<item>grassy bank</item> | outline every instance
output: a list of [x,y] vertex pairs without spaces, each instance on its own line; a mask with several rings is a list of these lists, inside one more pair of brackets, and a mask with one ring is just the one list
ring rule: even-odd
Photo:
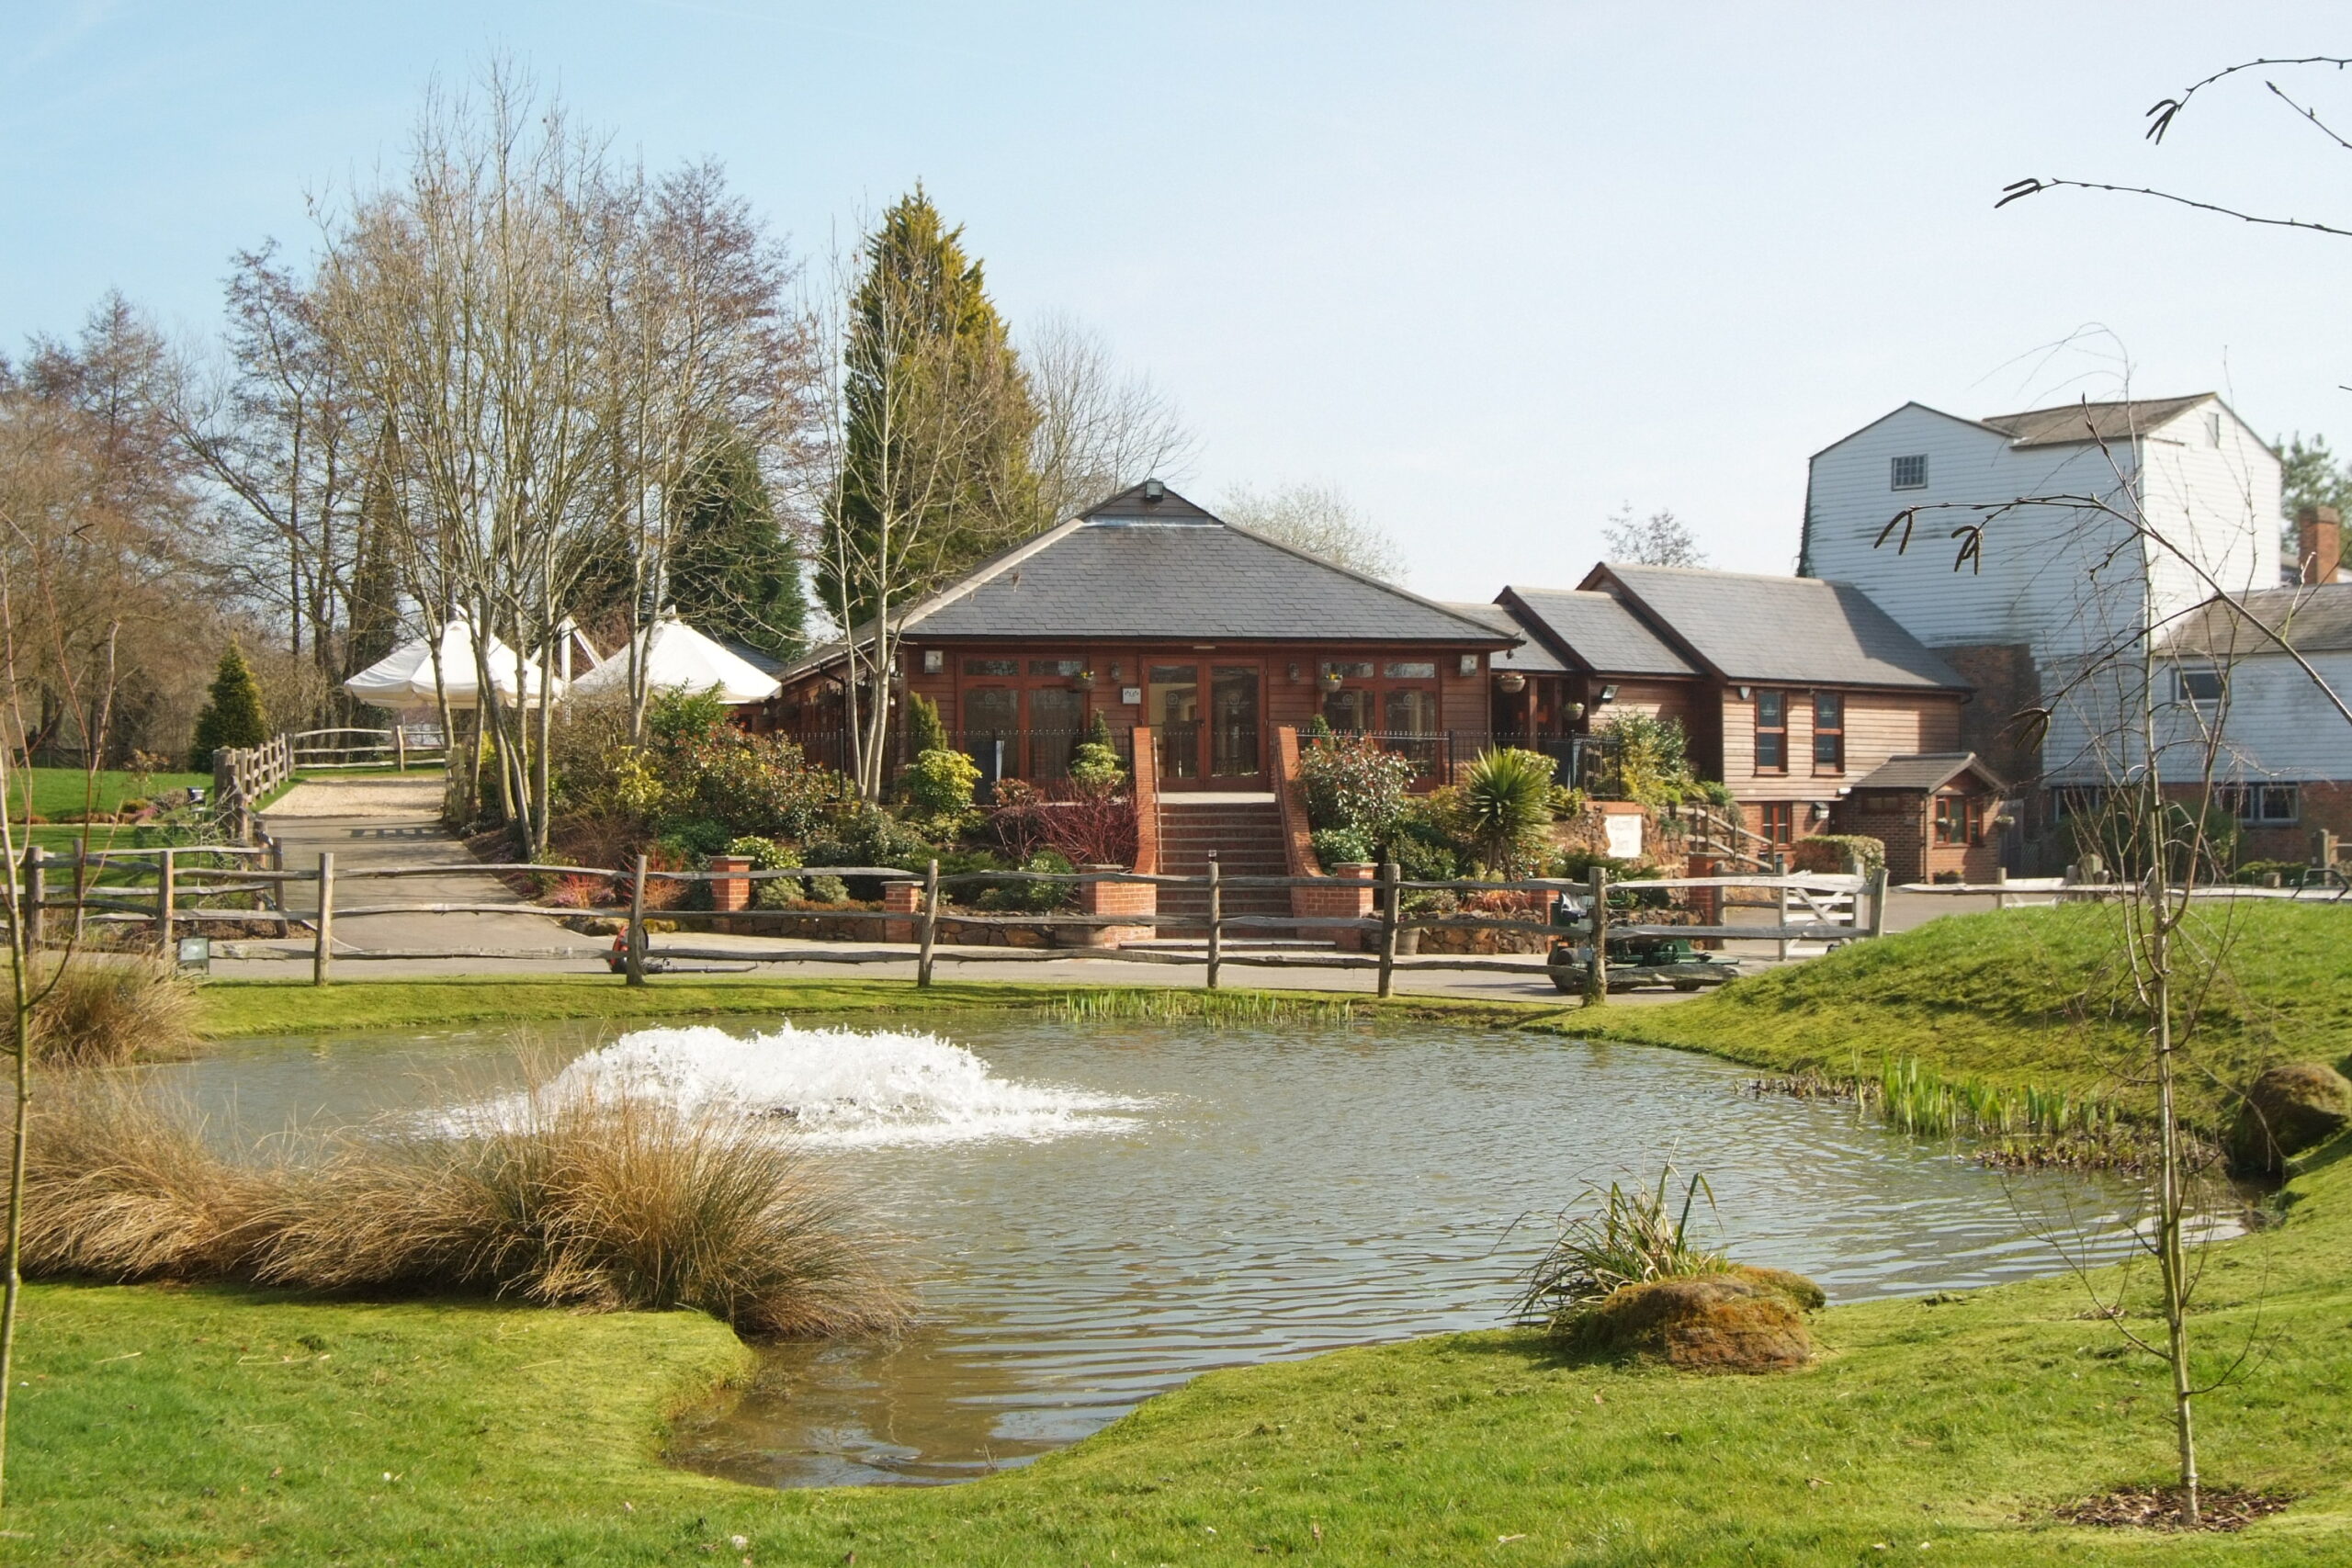
[[[2119,1534],[2052,1522],[2056,1504],[2166,1475],[2169,1438],[2157,1369],[2127,1354],[2073,1280],[1831,1309],[1816,1322],[1821,1360],[1791,1375],[1714,1379],[1567,1357],[1526,1332],[1449,1337],[1204,1376],[1080,1446],[980,1484],[943,1490],[767,1493],[709,1481],[659,1463],[663,1417],[749,1362],[724,1328],[695,1314],[587,1316],[499,1306],[319,1302],[240,1291],[36,1287],[29,1298],[2,1562],[548,1563],[1026,1564],[1523,1562],[1550,1564],[2115,1563],[2316,1565],[2352,1558],[2352,1148],[2341,1141],[2290,1188],[2284,1223],[2216,1254],[2198,1332],[2219,1358],[2258,1325],[2265,1354],[2203,1405],[2208,1483],[2294,1495],[2295,1507],[2233,1537]],[[2100,1088],[2129,1030],[2067,1005],[2099,987],[2098,910],[1955,919],[1671,1009],[1462,1008],[1457,1015],[1701,1048],[1782,1071],[1912,1056],[1951,1073]],[[1039,1006],[1069,987],[829,984],[660,980],[638,994],[594,978],[207,987],[208,1032],[229,1034],[584,1016]],[[2242,972],[2216,1053],[2341,1055],[2346,998],[2338,912],[2265,906],[2240,933],[2265,959]]]
[[1226,1006],[1242,1010],[1291,1004],[1319,1011],[1343,1002],[1365,1017],[1454,1018],[1503,1024],[1572,1019],[1573,1008],[1403,997],[1385,1003],[1364,996],[1320,992],[1173,989],[989,982],[942,983],[920,991],[909,981],[658,976],[640,988],[599,975],[542,976],[463,976],[340,983],[321,989],[295,980],[222,980],[207,983],[200,995],[199,1034],[213,1039],[432,1027],[481,1027],[577,1019],[631,1021],[793,1012],[887,1016],[1052,1009],[1073,998],[1148,998],[1156,1011]]
[[[1702,1051],[1781,1073],[1875,1076],[1883,1061],[1909,1058],[1934,1071],[2015,1089],[2031,1084],[2138,1103],[2144,1092],[2121,1081],[2140,1046],[2139,1028],[2126,1014],[2129,977],[2114,958],[2120,912],[2110,907],[2079,905],[1942,919],[1909,932],[1849,947],[1819,960],[1737,983],[1675,1008],[1605,1010],[1573,1022],[1581,1034]],[[2224,954],[2227,974],[2207,999],[2192,1055],[2211,1076],[2188,1089],[2196,1113],[2211,1116],[2222,1100],[2213,1079],[2242,1083],[2264,1064],[2278,1059],[2342,1060],[2352,1046],[2352,908],[2253,901],[2199,911],[2195,933]]]

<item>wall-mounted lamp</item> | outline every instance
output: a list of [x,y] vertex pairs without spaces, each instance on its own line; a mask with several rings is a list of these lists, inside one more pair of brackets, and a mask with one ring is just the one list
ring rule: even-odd
[[1289,680],[1295,683],[1301,682],[1303,678],[1301,663],[1295,660],[1288,662],[1287,674]]
[[1830,805],[1826,802],[1817,801],[1811,804],[1811,818],[1817,822],[1826,820],[1830,815]]
[[1516,694],[1525,691],[1527,681],[1525,674],[1516,671],[1508,671],[1498,677],[1498,685],[1502,692],[1509,694]]
[[924,673],[934,674],[943,672],[944,665],[944,650],[939,649],[924,649],[922,654],[922,667]]
[[1736,688],[1737,696],[1740,701],[1745,702],[1751,700],[1751,687],[1743,683]]
[[1604,684],[1600,691],[1598,701],[1603,704],[1612,703],[1617,699],[1618,688],[1616,684]]
[[1465,653],[1459,656],[1458,664],[1458,674],[1466,677],[1473,676],[1477,673],[1479,663],[1479,656],[1474,653]]

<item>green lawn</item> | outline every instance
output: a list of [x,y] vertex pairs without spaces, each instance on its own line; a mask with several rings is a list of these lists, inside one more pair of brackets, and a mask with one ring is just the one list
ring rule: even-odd
[[[1588,1034],[1700,1050],[1781,1072],[1875,1073],[1883,1059],[1910,1057],[1941,1073],[2113,1094],[2130,1103],[2145,1092],[2121,1081],[2138,1042],[2137,1026],[2117,1011],[2129,977],[2110,958],[2120,915],[2115,908],[2081,904],[1942,919],[1906,933],[1849,946],[1825,958],[1729,985],[1717,993],[1670,1008],[1606,1010],[1575,1025]],[[2206,998],[2190,1054],[2208,1075],[2190,1085],[2197,1111],[2209,1116],[2218,1102],[2217,1081],[2240,1084],[2263,1064],[2285,1058],[2339,1062],[2352,1047],[2352,907],[2251,900],[2200,910],[2191,934],[2223,957],[2226,972]]]
[[[77,818],[85,811],[88,776],[79,769],[40,767],[13,773],[8,809],[11,817],[22,817],[24,780],[30,779],[33,810],[55,822],[70,815]],[[168,790],[193,787],[210,787],[213,780],[209,773],[160,773],[150,776],[142,787],[135,788],[134,775],[121,771],[104,771],[97,775],[95,810],[111,813],[119,809],[121,802],[136,794],[146,797]]]
[[[727,1331],[695,1314],[594,1316],[483,1304],[322,1303],[235,1290],[36,1286],[28,1299],[2,1561],[63,1562],[1234,1564],[1297,1557],[1338,1563],[1748,1564],[2343,1563],[2352,1549],[2352,1137],[2334,1145],[2290,1190],[2284,1223],[2217,1252],[2197,1332],[2217,1358],[2258,1331],[2263,1353],[2202,1407],[2208,1483],[2292,1493],[2295,1507],[2237,1536],[2158,1538],[2054,1525],[2052,1505],[2116,1485],[2164,1480],[2170,1450],[2157,1367],[2128,1355],[2072,1280],[1829,1310],[1815,1324],[1825,1355],[1808,1371],[1767,1378],[1712,1378],[1566,1358],[1524,1332],[1449,1337],[1204,1376],[1078,1447],[978,1484],[948,1489],[770,1493],[707,1480],[659,1463],[663,1419],[748,1362]],[[1594,1016],[1762,1063],[1870,1061],[1891,1045],[1959,1070],[2036,1079],[2089,1072],[2078,1030],[2042,1027],[2044,1006],[2097,980],[2080,914],[1954,920],[1688,1005]],[[208,987],[211,1032],[571,1014],[575,996],[606,1017],[637,998],[596,981]],[[2308,908],[2259,917],[2285,956],[2248,975],[2232,1050],[2336,1044],[2346,976]],[[656,984],[641,993],[647,1012],[793,1005],[832,1011],[910,1006],[904,986]],[[1033,1003],[1060,989],[959,985],[932,994],[943,1005]],[[1787,988],[1825,989],[1844,971],[1822,1017],[1793,1018]],[[1542,1008],[1514,1021],[1555,1030],[1574,1016]]]

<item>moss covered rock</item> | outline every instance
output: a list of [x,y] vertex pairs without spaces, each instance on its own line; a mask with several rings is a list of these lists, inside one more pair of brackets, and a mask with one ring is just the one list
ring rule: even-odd
[[1801,1366],[1811,1359],[1812,1346],[1802,1314],[1823,1300],[1819,1288],[1802,1277],[1781,1270],[1739,1269],[1721,1273],[1649,1281],[1619,1289],[1575,1319],[1574,1338],[1589,1347],[1659,1359],[1689,1371],[1762,1372]]
[[2352,1122],[2352,1080],[2322,1063],[2300,1063],[2274,1066],[2264,1071],[2246,1089],[2231,1136],[2232,1152],[2241,1168],[2275,1173],[2281,1169],[2286,1159],[2335,1135]]

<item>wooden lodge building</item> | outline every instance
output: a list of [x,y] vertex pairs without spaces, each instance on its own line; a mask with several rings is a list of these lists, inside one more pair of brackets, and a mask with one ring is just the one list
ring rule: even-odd
[[[1939,873],[1988,881],[1999,862],[1995,823],[2006,786],[1959,745],[1962,710],[1973,694],[1967,682],[1851,584],[1685,568],[1599,564],[1574,591],[1506,587],[1497,606],[1557,664],[1557,674],[1527,663],[1520,679],[1496,677],[1497,727],[1550,735],[1605,730],[1612,715],[1633,711],[1681,722],[1695,772],[1723,781],[1740,803],[1747,829],[1774,848],[1829,830],[1889,836],[1890,872],[1899,879],[1925,880]],[[1897,811],[1889,795],[1917,796]],[[1867,786],[1870,826],[1860,819]]]
[[[1991,830],[2004,786],[1957,745],[1969,684],[1849,584],[1684,569],[1598,565],[1576,590],[1507,587],[1492,604],[1438,604],[1220,521],[1158,481],[1147,481],[986,562],[907,614],[899,659],[903,691],[933,700],[956,745],[978,761],[985,779],[1054,780],[1098,716],[1168,807],[1191,795],[1228,836],[1227,867],[1283,870],[1273,835],[1283,734],[1322,718],[1413,758],[1422,788],[1450,780],[1490,744],[1531,745],[1555,755],[1574,780],[1616,715],[1636,711],[1680,721],[1696,771],[1728,784],[1754,833],[1773,847],[1831,829],[1864,831],[1852,794],[1868,783],[1872,824],[1917,822],[1889,852],[1895,875],[1990,877],[1998,852]],[[786,666],[755,725],[796,735],[821,757],[839,745],[844,649],[838,643]],[[1152,737],[1148,757],[1132,755],[1138,728]]]
[[[1372,733],[1415,758],[1432,783],[1483,745],[1488,720],[1488,660],[1519,641],[1517,634],[1227,524],[1157,481],[1147,481],[991,559],[907,615],[899,651],[905,690],[933,700],[956,745],[976,758],[986,778],[1055,779],[1098,714],[1125,748],[1138,724],[1152,729],[1161,791],[1269,792],[1274,729],[1326,716],[1337,728]],[[835,647],[786,668],[768,727],[815,737],[839,730],[841,649]]]

